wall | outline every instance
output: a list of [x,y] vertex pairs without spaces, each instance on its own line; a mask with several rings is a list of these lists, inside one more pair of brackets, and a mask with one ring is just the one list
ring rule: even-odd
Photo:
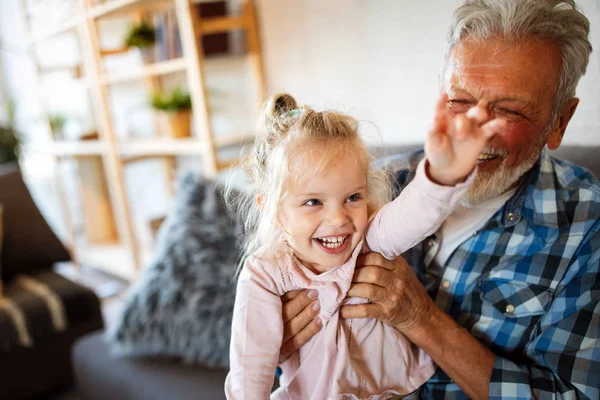
[[[432,113],[432,106],[438,94],[438,74],[441,64],[447,27],[458,0],[255,0],[259,14],[268,92],[289,91],[300,101],[318,107],[341,108],[367,122],[363,126],[367,139],[374,143],[405,144],[423,142]],[[4,89],[18,103],[17,116],[22,131],[27,133],[33,143],[43,146],[48,139],[47,129],[39,121],[42,115],[34,69],[24,48],[24,28],[17,0],[0,0],[0,77],[5,85]],[[581,5],[592,23],[592,41],[595,48],[586,76],[581,80],[578,91],[581,104],[567,131],[565,144],[600,144],[600,0],[580,0]],[[135,220],[138,227],[145,226],[148,218],[163,213],[167,206],[156,165],[140,165],[127,169],[128,195],[135,206]],[[121,100],[112,103],[119,135],[143,135],[152,133],[148,126],[148,113],[134,111],[145,96],[143,88],[127,84],[119,89]],[[59,208],[51,186],[54,165],[51,159],[37,154],[27,158],[24,167],[29,182],[42,201],[38,202],[54,225],[61,230]],[[71,107],[75,115],[86,115],[86,100],[81,98],[81,90],[70,88],[55,76],[50,91],[45,94],[47,104],[62,110]],[[72,63],[78,57],[71,49],[73,44],[58,42],[40,47],[41,57],[53,57],[56,64]],[[222,97],[215,106],[218,110],[239,112],[239,104]],[[244,91],[238,80],[222,82],[230,90]],[[121,37],[123,27],[114,26],[109,28],[113,39]],[[75,171],[73,166],[65,162],[63,175],[74,177]],[[72,0],[41,0],[53,10],[57,4]],[[198,158],[182,162],[186,168],[200,165]],[[229,125],[232,119],[220,117],[221,125]],[[78,192],[74,186],[69,193]],[[140,176],[152,178],[135,179]]]
[[[387,142],[397,144],[419,142],[423,140],[431,115],[432,106],[438,91],[438,73],[443,53],[446,29],[458,0],[412,0],[408,1],[386,0],[369,1],[355,0],[256,0],[260,18],[269,93],[288,91],[296,96],[299,101],[318,107],[331,107],[342,108],[374,124],[378,131],[367,124],[366,128],[370,136],[379,135]],[[18,22],[17,1],[1,1],[0,6],[0,30],[4,50],[2,56],[8,91],[17,95],[26,106],[20,108],[21,120],[30,120],[39,114],[32,68],[21,49],[23,28]],[[592,41],[596,50],[592,55],[587,75],[582,78],[578,91],[581,102],[579,109],[570,125],[565,143],[600,143],[600,77],[600,0],[580,0],[580,4],[592,22]]]
[[[432,113],[432,107],[438,92],[438,73],[443,55],[446,31],[454,9],[460,0],[413,0],[409,1],[387,0],[368,1],[356,0],[277,0],[258,0],[261,17],[263,44],[269,91],[289,91],[301,102],[316,106],[342,107],[373,123],[387,143],[399,144],[423,141]],[[578,2],[591,21],[592,28],[591,37],[594,48],[586,76],[581,79],[578,91],[581,103],[567,131],[565,143],[600,144],[600,0],[582,0]]]

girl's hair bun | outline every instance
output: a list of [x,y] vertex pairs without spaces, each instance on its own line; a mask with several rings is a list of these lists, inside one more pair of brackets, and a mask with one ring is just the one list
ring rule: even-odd
[[288,112],[298,108],[297,103],[293,96],[286,93],[278,94],[272,97],[272,101],[273,105],[272,112],[282,117]]
[[273,95],[265,104],[260,120],[259,132],[267,135],[268,136],[275,135],[279,137],[285,136],[289,128],[294,122],[286,115],[293,110],[298,109],[298,105],[294,97],[286,93]]

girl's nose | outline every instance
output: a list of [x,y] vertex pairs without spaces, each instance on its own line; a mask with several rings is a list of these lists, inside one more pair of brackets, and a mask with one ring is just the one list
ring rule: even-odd
[[329,225],[333,227],[340,227],[346,224],[349,220],[348,214],[345,209],[340,207],[341,208],[336,208],[331,210],[328,214],[327,220]]

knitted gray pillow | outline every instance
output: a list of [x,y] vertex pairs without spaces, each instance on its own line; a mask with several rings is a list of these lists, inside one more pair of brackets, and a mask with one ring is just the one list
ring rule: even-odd
[[106,337],[114,352],[121,355],[156,355],[177,356],[188,362],[193,362],[212,367],[228,368],[231,323],[235,292],[235,271],[240,253],[238,242],[242,232],[233,215],[224,202],[221,188],[199,176],[189,173],[180,182],[173,210],[164,222],[157,239],[157,250],[154,261],[140,273],[138,280],[131,289],[119,321]]

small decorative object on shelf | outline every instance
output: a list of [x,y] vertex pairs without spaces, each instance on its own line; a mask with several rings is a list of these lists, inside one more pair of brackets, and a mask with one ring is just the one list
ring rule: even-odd
[[145,20],[141,20],[140,22],[131,26],[124,40],[124,45],[127,47],[137,47],[140,51],[144,62],[149,63],[153,62],[153,47],[156,41],[156,35],[154,27],[150,23]]
[[165,136],[176,138],[180,138],[189,137],[191,132],[190,126],[191,122],[191,99],[189,93],[183,91],[180,87],[177,87],[170,92],[164,93],[160,92],[156,92],[152,95],[151,102],[152,107],[158,111],[157,116],[160,133]]
[[6,163],[10,163],[18,161],[19,156],[20,152],[20,139],[18,133],[10,126],[0,126],[0,165]]
[[8,126],[0,126],[0,164],[18,161],[19,153],[20,139],[18,134],[12,127]]
[[65,140],[64,132],[64,128],[68,119],[62,114],[57,113],[49,116],[48,118],[51,130],[55,140]]
[[20,152],[20,145],[21,141],[19,135],[14,127],[16,107],[12,99],[9,99],[6,109],[6,113],[8,117],[8,121],[4,124],[0,126],[0,164],[14,162],[18,160]]

